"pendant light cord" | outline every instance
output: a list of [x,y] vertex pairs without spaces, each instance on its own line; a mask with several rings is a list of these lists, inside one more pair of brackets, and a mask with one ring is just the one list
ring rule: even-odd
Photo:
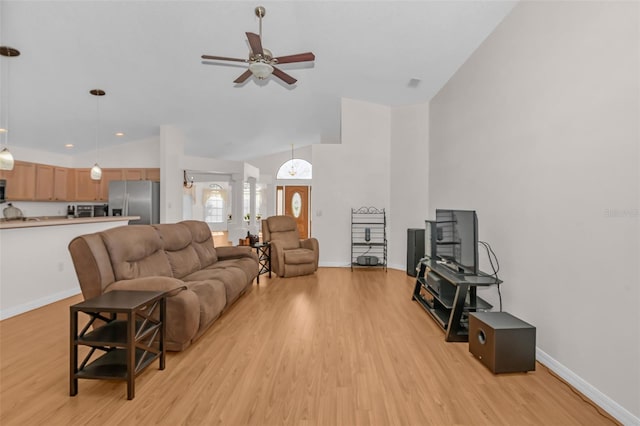
[[100,115],[99,100],[100,96],[96,96],[96,123],[95,134],[96,156],[96,164],[100,163],[99,162],[99,135]]
[[8,149],[8,143],[9,135],[10,127],[9,129],[10,111],[10,106],[9,108],[10,100],[10,61],[11,57],[9,55],[8,58],[9,60],[6,61],[6,86],[5,84],[6,90],[6,103],[5,124],[4,133],[3,137],[4,147]]
[[7,60],[6,69],[6,83],[7,81],[6,88],[6,118],[4,135],[3,140],[4,138],[4,144],[5,148],[8,148],[9,131],[10,131],[9,127],[10,111],[9,105],[10,101],[10,89],[9,85],[10,79],[10,65]]
[[294,144],[291,144],[291,168],[290,172],[289,172],[291,176],[295,176],[296,175],[296,171],[294,165]]

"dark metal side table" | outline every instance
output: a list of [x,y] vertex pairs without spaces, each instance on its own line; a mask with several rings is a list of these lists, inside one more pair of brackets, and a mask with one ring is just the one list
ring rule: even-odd
[[[74,305],[70,307],[70,397],[78,394],[78,379],[96,379],[123,380],[127,382],[127,399],[132,400],[135,395],[134,382],[136,376],[158,358],[159,370],[165,370],[165,320],[166,306],[165,293],[156,291],[117,291],[110,292]],[[86,313],[91,319],[78,333],[78,312]],[[92,348],[78,367],[78,348],[81,345]],[[106,322],[101,327],[90,329],[97,320]],[[96,350],[102,352],[101,356],[94,357]]]
[[257,278],[257,283],[259,284],[260,275],[267,273],[269,274],[269,278],[271,278],[271,247],[269,242],[264,242],[252,245],[256,250],[258,256],[259,262],[259,270]]

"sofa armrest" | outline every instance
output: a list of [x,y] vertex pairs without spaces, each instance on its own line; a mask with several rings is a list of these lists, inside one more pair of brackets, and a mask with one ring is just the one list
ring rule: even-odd
[[310,239],[301,240],[300,243],[302,248],[305,248],[311,250],[315,253],[315,267],[317,270],[319,259],[319,244],[317,239],[315,238],[308,238]]
[[270,257],[271,269],[276,275],[280,276],[284,276],[284,252],[283,243],[280,241],[271,241],[270,244]]
[[187,288],[186,287],[183,281],[175,278],[160,276],[153,277],[146,277],[127,280],[122,280],[111,283],[104,289],[104,293],[115,290],[123,290],[154,291],[171,292],[166,296],[172,296]]
[[[175,278],[163,276],[156,276],[117,281],[107,286],[105,292],[116,290],[161,291],[166,292],[166,332],[165,343],[168,350],[182,350],[188,346],[199,330],[200,314],[200,304],[198,296],[195,292],[187,288],[183,281]],[[100,326],[100,321],[95,321],[94,326]],[[157,318],[157,311],[153,316]]]
[[222,247],[216,247],[216,252],[219,260],[224,260],[242,258],[253,258],[257,263],[258,261],[257,253],[249,246],[224,246]]

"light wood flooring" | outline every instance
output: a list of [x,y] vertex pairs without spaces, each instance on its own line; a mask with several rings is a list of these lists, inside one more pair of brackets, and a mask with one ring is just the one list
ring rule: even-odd
[[321,268],[315,275],[288,279],[261,277],[261,282],[237,302],[191,347],[182,353],[168,353],[166,370],[158,371],[156,362],[137,378],[135,399],[127,401],[125,382],[80,379],[78,396],[69,398],[69,306],[81,300],[79,295],[0,322],[0,425],[184,425],[317,425],[609,425],[615,423],[538,363],[535,372],[494,375],[470,354],[466,343],[447,343],[431,318],[410,298],[414,281],[402,271],[334,268]]

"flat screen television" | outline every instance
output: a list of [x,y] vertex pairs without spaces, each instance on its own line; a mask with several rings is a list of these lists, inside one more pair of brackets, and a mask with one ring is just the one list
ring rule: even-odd
[[436,255],[440,260],[444,260],[449,267],[460,273],[477,275],[479,271],[478,260],[478,221],[476,212],[471,210],[462,210],[436,209]]

